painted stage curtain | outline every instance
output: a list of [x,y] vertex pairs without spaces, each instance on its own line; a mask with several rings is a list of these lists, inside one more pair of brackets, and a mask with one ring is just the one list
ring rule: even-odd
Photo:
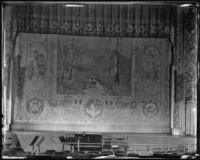
[[33,4],[29,5],[21,5],[16,7],[17,24],[18,32],[35,33],[61,34],[74,35],[101,36],[110,36],[143,37],[168,37],[169,35],[174,29],[176,9],[171,6],[145,5],[138,5],[134,6],[124,5],[86,5],[85,7],[81,7],[71,8],[67,7],[63,4],[43,5],[39,4]]
[[[3,6],[4,15],[3,16],[4,40],[5,44],[4,49],[5,53],[2,57],[4,60],[6,65],[2,66],[3,78],[3,88],[6,88],[5,92],[3,96],[7,96],[7,101],[13,97],[9,89],[10,85],[10,73],[12,73],[15,43],[18,33],[55,34],[85,36],[100,36],[133,37],[173,37],[174,31],[176,27],[176,8],[171,6],[149,5],[136,5],[132,6],[124,5],[91,5],[81,8],[67,8],[62,4],[36,4],[32,3],[20,5],[22,4],[13,4],[15,3]],[[6,108],[11,107],[11,103],[9,104],[5,104]],[[7,109],[4,114],[9,116]]]
[[[31,126],[33,130],[47,130],[65,131],[108,132],[124,132],[157,133],[169,133],[169,82],[170,46],[169,41],[165,38],[131,38],[80,36],[59,35],[51,34],[41,34],[19,33],[17,37],[15,52],[15,58],[14,75],[15,79],[13,87],[14,110],[12,128],[14,130],[27,130],[26,125]],[[34,125],[40,127],[34,129]]]

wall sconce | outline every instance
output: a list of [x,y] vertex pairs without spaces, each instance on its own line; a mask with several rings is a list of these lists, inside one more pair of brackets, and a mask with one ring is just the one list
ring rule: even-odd
[[178,7],[197,7],[198,9],[199,5],[200,4],[196,4],[192,3],[194,4],[182,4]]
[[181,4],[180,7],[188,7],[192,6],[192,4]]
[[196,112],[196,108],[192,108],[192,111],[195,112]]

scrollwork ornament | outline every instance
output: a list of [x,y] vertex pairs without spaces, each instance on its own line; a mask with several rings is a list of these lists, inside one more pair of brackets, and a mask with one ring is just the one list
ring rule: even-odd
[[44,105],[42,100],[36,97],[33,98],[28,100],[27,102],[26,109],[28,114],[30,114],[30,115],[35,117],[40,116],[44,109]]
[[157,116],[159,112],[159,110],[158,106],[157,106],[153,103],[147,103],[147,104],[143,106],[143,112],[145,116],[151,118]]
[[89,98],[86,103],[84,107],[84,110],[86,114],[87,115],[91,118],[97,117],[101,115],[103,111],[104,102],[101,100],[97,98]]

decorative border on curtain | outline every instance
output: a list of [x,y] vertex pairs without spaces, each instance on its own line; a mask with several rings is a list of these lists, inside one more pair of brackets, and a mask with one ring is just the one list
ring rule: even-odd
[[174,122],[173,129],[179,129],[180,127],[180,103],[183,98],[183,83],[182,66],[182,55],[181,48],[182,44],[181,38],[182,40],[182,26],[181,28],[182,21],[181,17],[182,13],[182,11],[179,7],[177,10],[176,23],[176,25],[175,30],[176,28],[175,34],[176,32],[175,39],[175,74],[175,102],[173,115],[174,119]]

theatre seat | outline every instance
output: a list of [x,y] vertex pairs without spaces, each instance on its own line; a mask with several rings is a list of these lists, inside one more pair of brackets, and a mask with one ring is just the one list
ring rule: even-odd
[[139,154],[137,153],[130,153],[129,152],[128,157],[139,157]]

